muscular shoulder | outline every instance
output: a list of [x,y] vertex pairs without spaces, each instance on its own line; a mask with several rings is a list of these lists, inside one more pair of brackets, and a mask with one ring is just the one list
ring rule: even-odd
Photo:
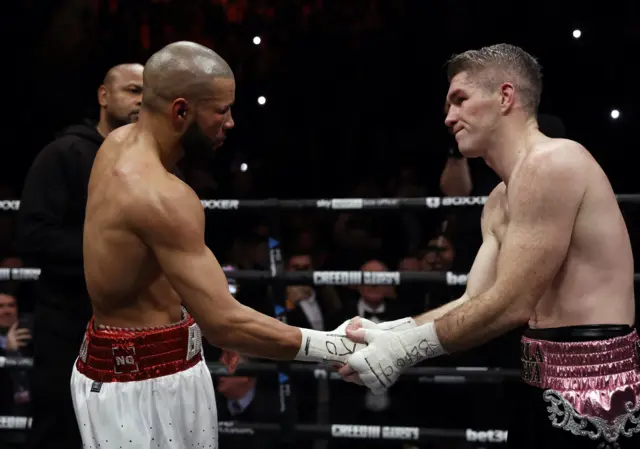
[[592,159],[586,149],[577,142],[566,139],[550,139],[534,145],[524,160],[518,174],[518,178],[525,176],[534,176],[538,175],[549,176],[560,175],[564,177],[583,173],[584,168],[589,164]]
[[515,195],[519,197],[531,194],[554,194],[559,197],[570,195],[580,194],[586,189],[588,178],[588,170],[593,161],[589,154],[583,146],[574,141],[563,139],[551,139],[535,145],[523,161],[512,181],[509,190],[509,196]]
[[549,139],[534,146],[525,157],[512,177],[507,190],[510,218],[519,217],[540,217],[550,214],[573,216],[579,210],[589,183],[589,175],[593,160],[584,147],[573,141],[561,139]]
[[204,228],[204,212],[199,199],[193,190],[172,174],[161,171],[150,173],[146,176],[132,176],[125,181],[127,193],[129,197],[125,210],[131,225],[140,232],[158,235],[178,235],[177,230],[188,233],[193,232],[200,233]]

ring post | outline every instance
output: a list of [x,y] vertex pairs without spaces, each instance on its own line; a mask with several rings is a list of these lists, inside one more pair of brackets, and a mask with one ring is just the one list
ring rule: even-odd
[[[280,226],[278,212],[274,211],[272,215],[270,226],[269,251],[270,274],[273,279],[271,291],[271,299],[274,306],[274,316],[280,321],[286,324],[287,320],[285,302],[285,292],[284,285],[279,279],[284,271],[284,266],[281,251],[281,243]],[[297,421],[297,413],[292,389],[290,380],[291,376],[289,363],[281,361],[278,365],[278,376],[280,409],[281,441],[282,447],[294,447],[295,433]]]

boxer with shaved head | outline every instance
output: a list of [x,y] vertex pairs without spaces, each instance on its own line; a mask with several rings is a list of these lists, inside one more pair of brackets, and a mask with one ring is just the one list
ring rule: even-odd
[[166,448],[217,447],[217,418],[212,379],[201,354],[201,333],[213,344],[227,350],[270,359],[344,363],[348,355],[364,346],[350,342],[343,331],[347,323],[331,333],[292,327],[238,303],[230,293],[224,272],[204,241],[204,209],[193,190],[170,173],[180,159],[191,154],[209,154],[219,148],[234,125],[231,109],[235,99],[235,79],[229,65],[212,50],[191,42],[175,42],[155,53],[144,67],[142,107],[137,123],[118,129],[109,136],[98,153],[90,179],[84,235],[84,259],[85,275],[94,313],[72,375],[72,395],[85,447],[161,447]]

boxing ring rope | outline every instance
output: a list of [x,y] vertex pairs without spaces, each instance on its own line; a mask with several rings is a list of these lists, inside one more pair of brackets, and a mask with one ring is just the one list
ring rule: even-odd
[[[415,271],[377,271],[373,272],[361,271],[328,271],[324,270],[284,272],[273,275],[271,271],[265,270],[236,270],[225,267],[223,269],[229,281],[246,281],[266,283],[276,282],[285,285],[310,285],[321,286],[325,285],[344,286],[370,285],[374,286],[393,285],[391,286],[431,283],[445,283],[450,286],[465,285],[469,273],[459,273],[448,271],[433,271],[429,272]],[[36,281],[40,276],[41,268],[0,268],[0,281]],[[640,273],[634,273],[634,282],[640,281]]]
[[[476,383],[498,383],[508,380],[515,380],[520,378],[520,371],[516,369],[510,369],[483,367],[413,367],[404,372],[397,382],[409,382],[447,384]],[[232,375],[224,365],[218,362],[206,362],[213,377],[243,376],[256,377],[268,375],[280,370],[279,364],[268,362],[249,362],[241,364]],[[305,376],[312,377],[316,379],[343,380],[339,375],[326,366],[304,363],[289,363],[289,372],[297,375],[296,377]],[[33,359],[28,357],[0,357],[0,368],[21,370],[33,368]]]
[[[255,210],[259,209],[292,210],[308,210],[312,209],[329,210],[376,210],[419,209],[436,209],[442,207],[454,207],[483,206],[488,196],[458,196],[456,197],[426,197],[404,198],[341,198],[319,199],[261,199],[257,200],[241,199],[202,199],[201,202],[205,210],[243,210],[248,209]],[[13,199],[0,200],[0,211],[18,211],[20,206],[20,201]],[[640,194],[617,194],[616,197],[619,203],[631,203],[636,204],[640,203]]]
[[[380,198],[348,198],[283,200],[279,199],[250,200],[238,199],[201,199],[204,210],[232,211],[260,209],[270,211],[269,230],[269,270],[236,270],[225,267],[225,274],[230,281],[247,281],[273,284],[271,292],[275,318],[286,322],[286,309],[284,305],[284,285],[392,285],[444,283],[450,286],[466,285],[467,273],[390,271],[382,272],[342,271],[327,271],[285,272],[280,249],[281,238],[278,211],[289,210],[332,210],[336,211],[420,209],[430,210],[453,207],[482,206],[486,203],[487,196],[468,196],[462,197]],[[318,379],[341,380],[340,376],[326,367],[312,364],[288,363],[247,363],[239,366],[234,374],[229,374],[225,366],[219,363],[207,363],[213,376],[265,376],[277,372],[280,391],[280,423],[251,423],[235,421],[223,421],[219,423],[219,433],[233,435],[277,434],[284,445],[293,445],[297,434],[317,438],[336,438],[399,441],[463,440],[480,443],[507,443],[507,430],[447,429],[346,424],[298,424],[291,394],[290,376],[312,376]],[[439,384],[496,383],[519,379],[519,370],[484,367],[412,367],[398,381]],[[0,281],[36,281],[42,271],[36,267],[26,268],[0,268]],[[0,430],[24,431],[31,427],[31,418],[22,416],[0,416]],[[33,359],[24,357],[0,357],[0,369],[29,369],[33,367]],[[20,200],[0,200],[0,211],[18,211],[20,206]],[[620,203],[640,203],[640,194],[620,194],[615,196]],[[634,281],[640,281],[640,273],[634,273]]]
[[[218,423],[220,434],[252,436],[256,434],[275,434],[281,436],[290,431],[289,437],[295,441],[295,435],[317,438],[339,438],[393,441],[407,441],[426,442],[444,439],[465,440],[469,442],[483,442],[506,443],[506,430],[443,429],[406,426],[377,426],[354,424],[298,424],[294,421],[286,423],[252,423],[240,421],[223,421]],[[481,383],[498,384],[506,380],[515,380],[520,378],[520,370],[483,367],[415,367],[408,369],[397,382],[409,382],[443,384]],[[217,362],[207,362],[212,376],[266,376],[282,370],[279,363],[252,362],[240,365],[234,373],[230,374],[225,365]],[[290,363],[288,369],[288,373],[295,373],[297,378],[300,375],[312,376],[317,379],[342,380],[340,376],[329,368],[321,365],[302,363]],[[31,418],[23,416],[0,416],[0,430],[25,431],[31,427]],[[0,357],[0,369],[28,369],[33,367],[33,359],[25,357]]]
[[[295,433],[317,439],[330,438],[378,440],[390,442],[430,442],[436,440],[465,440],[469,442],[490,443],[507,443],[507,430],[447,429],[410,427],[346,424],[298,424],[293,428]],[[235,421],[219,421],[219,434],[252,436],[268,434],[281,435],[284,429],[279,425],[274,423],[255,423]],[[30,428],[32,420],[28,417],[18,416],[0,416],[0,430],[24,431]]]

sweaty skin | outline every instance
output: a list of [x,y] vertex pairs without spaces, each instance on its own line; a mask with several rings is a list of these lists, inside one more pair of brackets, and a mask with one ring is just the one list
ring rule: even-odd
[[136,130],[136,125],[127,125],[111,133],[98,153],[93,168],[89,185],[84,238],[84,261],[87,284],[92,301],[96,325],[137,328],[159,326],[177,322],[181,319],[181,299],[200,325],[206,338],[215,345],[247,354],[276,359],[292,359],[299,349],[301,340],[300,331],[242,305],[229,294],[226,278],[219,264],[204,242],[204,210],[196,194],[185,184],[167,171],[161,163],[152,138]]

